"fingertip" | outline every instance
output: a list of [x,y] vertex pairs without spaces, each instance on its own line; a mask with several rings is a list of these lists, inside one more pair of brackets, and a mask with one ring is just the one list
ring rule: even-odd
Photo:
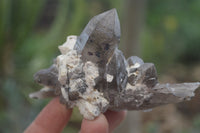
[[96,118],[93,120],[89,120],[83,119],[81,127],[81,129],[80,133],[108,133],[109,131],[109,126],[108,122],[106,118],[102,113],[101,115]]
[[111,111],[109,110],[104,113],[106,117],[109,124],[109,132],[113,131],[116,127],[120,125],[120,124],[124,119],[126,117],[127,111],[119,111],[121,112]]
[[37,117],[31,124],[24,132],[27,133],[37,132],[50,133],[61,132],[65,126],[68,122],[72,113],[72,109],[66,109],[66,107],[59,102],[59,98],[54,98],[54,99],[50,101],[48,105],[47,104],[39,114]]

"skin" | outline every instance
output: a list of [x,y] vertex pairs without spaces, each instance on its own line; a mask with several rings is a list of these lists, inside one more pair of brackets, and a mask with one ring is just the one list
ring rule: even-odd
[[[59,98],[54,98],[40,113],[36,118],[27,128],[24,132],[25,133],[61,133],[63,129],[67,124],[70,119],[72,113],[72,109],[66,109],[66,107],[59,102]],[[89,120],[83,119],[82,122],[81,126],[80,133],[109,133],[111,132],[122,122],[126,115],[126,112],[124,111],[120,112],[108,111],[106,112],[95,119],[91,121]]]

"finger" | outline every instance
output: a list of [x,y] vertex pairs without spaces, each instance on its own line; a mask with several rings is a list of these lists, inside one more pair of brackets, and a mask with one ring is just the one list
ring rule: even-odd
[[117,112],[108,110],[108,112],[107,110],[104,114],[106,117],[109,124],[109,132],[111,132],[118,126],[120,126],[118,125],[122,122],[126,115],[126,111]]
[[96,118],[94,119],[96,120],[91,120],[93,121],[89,120],[83,119],[81,127],[81,129],[80,133],[107,133],[109,132],[109,128],[108,121],[107,121],[105,116],[102,114]]
[[69,109],[67,110],[65,106],[61,104],[60,105],[59,98],[55,98],[43,109],[37,117],[25,131],[25,133],[57,133],[61,132],[69,120],[72,112],[71,108],[69,111]]

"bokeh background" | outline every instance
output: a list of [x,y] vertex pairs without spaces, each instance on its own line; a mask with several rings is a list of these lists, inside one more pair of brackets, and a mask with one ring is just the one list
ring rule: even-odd
[[[41,88],[41,86],[36,85],[33,80],[33,74],[40,69],[48,67],[59,53],[57,46],[63,43],[68,35],[79,35],[89,20],[95,15],[112,8],[116,8],[118,12],[121,23],[122,36],[119,48],[124,52],[125,56],[136,55],[142,57],[145,62],[153,62],[157,66],[160,82],[171,82],[200,81],[200,0],[167,0],[165,1],[157,0],[66,0],[0,0],[0,133],[12,133],[10,132],[21,133],[27,127],[49,100],[34,100],[29,98],[28,94]],[[150,112],[134,111],[129,112],[127,119],[122,124],[115,132],[118,133],[122,132],[127,133],[196,133],[200,132],[200,100],[198,91],[197,96],[190,101],[174,105],[168,105],[154,109]],[[68,126],[64,129],[63,133],[66,132],[75,133],[79,131],[80,123],[82,118],[75,108],[73,114]]]

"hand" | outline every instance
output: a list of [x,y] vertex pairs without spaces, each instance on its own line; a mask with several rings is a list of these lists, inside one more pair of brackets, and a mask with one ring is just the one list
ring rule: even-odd
[[[67,108],[63,105],[59,103],[59,98],[55,98],[43,109],[37,117],[31,124],[24,132],[25,133],[58,133],[62,132],[63,128],[65,127],[68,122],[70,118],[72,113],[72,109],[65,109]],[[80,133],[108,133],[113,131],[121,122],[124,118],[126,114],[126,112],[124,111],[120,112],[108,111],[106,112],[95,119],[91,121],[89,120],[83,119],[82,121]]]

